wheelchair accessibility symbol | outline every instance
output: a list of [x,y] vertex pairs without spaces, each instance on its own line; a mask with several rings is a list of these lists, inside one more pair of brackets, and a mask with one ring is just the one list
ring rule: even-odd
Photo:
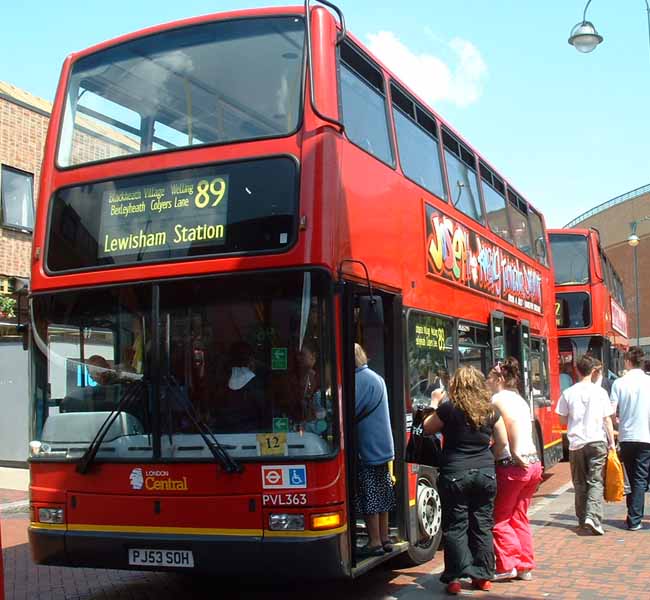
[[303,467],[296,468],[289,468],[289,487],[306,487],[306,469]]

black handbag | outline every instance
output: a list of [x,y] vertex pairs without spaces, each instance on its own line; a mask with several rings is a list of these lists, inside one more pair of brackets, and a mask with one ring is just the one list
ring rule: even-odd
[[414,410],[409,441],[406,447],[405,456],[405,461],[408,463],[437,467],[441,465],[442,451],[442,446],[439,438],[435,435],[425,435],[423,429],[423,423],[425,418],[434,412],[434,409],[429,407],[418,407]]

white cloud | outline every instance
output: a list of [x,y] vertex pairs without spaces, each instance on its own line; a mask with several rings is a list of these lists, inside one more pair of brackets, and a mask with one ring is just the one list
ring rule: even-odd
[[410,50],[392,31],[381,31],[368,36],[370,49],[375,54],[416,93],[433,106],[445,100],[463,108],[475,102],[481,97],[483,85],[487,75],[487,67],[479,51],[471,42],[456,37],[447,44],[453,56],[453,64],[449,65],[442,59],[431,54],[417,54]]

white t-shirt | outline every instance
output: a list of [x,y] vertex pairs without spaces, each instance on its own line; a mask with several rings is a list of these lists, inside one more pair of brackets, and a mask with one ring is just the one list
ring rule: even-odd
[[[509,421],[514,421],[514,425],[518,430],[518,442],[521,447],[516,449],[518,455],[523,456],[532,454],[536,454],[536,447],[533,440],[532,429],[532,422],[530,408],[529,404],[517,393],[511,390],[502,390],[492,396],[492,402],[499,404],[500,410],[507,426]],[[505,448],[496,459],[510,458],[512,455],[508,442]]]
[[570,450],[577,450],[589,443],[598,442],[608,442],[604,426],[604,419],[614,413],[606,391],[601,387],[588,380],[579,382],[564,390],[557,404],[556,413],[562,416],[568,417],[567,438],[568,436]]
[[650,443],[650,378],[640,369],[631,369],[627,374],[619,378],[613,383],[611,393],[611,402],[614,413],[618,407],[619,423],[619,441],[626,442],[639,442]]

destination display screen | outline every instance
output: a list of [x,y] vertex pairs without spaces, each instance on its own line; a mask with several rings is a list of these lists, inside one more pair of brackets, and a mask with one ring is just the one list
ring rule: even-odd
[[135,250],[143,252],[154,250],[187,248],[193,245],[225,245],[228,195],[228,174],[204,178],[196,177],[150,185],[142,185],[106,191],[102,193],[98,258],[130,254]]
[[226,163],[135,176],[65,188],[56,192],[52,201],[46,259],[48,271],[55,272],[215,255],[282,251],[294,242],[297,234],[298,172],[296,161],[287,156],[232,163]]

